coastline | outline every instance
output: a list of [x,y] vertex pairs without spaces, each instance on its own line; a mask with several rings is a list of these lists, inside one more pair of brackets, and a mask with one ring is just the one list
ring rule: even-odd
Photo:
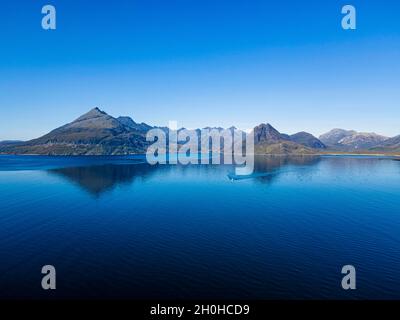
[[375,157],[383,156],[388,157],[386,156],[400,157],[400,154],[390,153],[323,153],[318,155],[340,156],[377,156]]
[[[297,153],[299,154],[294,153],[284,154],[286,153],[279,154],[273,153],[269,154],[265,153],[255,153],[254,156],[308,156],[306,157],[313,156],[352,156],[356,157],[359,156],[382,157],[395,157],[400,159],[400,154],[394,153],[357,153],[351,152],[347,153],[343,152],[336,152],[332,153],[326,152],[328,153],[313,153],[315,154]],[[26,154],[8,153],[0,153],[0,156],[32,156],[55,157],[114,157],[135,156],[139,156],[141,155],[145,157],[146,153],[141,153],[119,154],[92,154],[88,155],[84,154],[80,155],[62,154],[30,154],[24,153]],[[182,152],[177,154],[183,154]]]

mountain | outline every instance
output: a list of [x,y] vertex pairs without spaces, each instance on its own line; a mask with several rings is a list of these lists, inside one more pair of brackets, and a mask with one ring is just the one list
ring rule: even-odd
[[12,146],[20,144],[24,143],[22,142],[24,141],[16,140],[3,140],[5,141],[0,141],[0,147],[3,146]]
[[[114,118],[98,108],[94,108],[70,123],[60,127],[39,138],[25,142],[19,141],[0,141],[0,153],[11,154],[72,155],[122,155],[140,153],[145,153],[150,143],[146,141],[146,132],[153,128],[159,128],[168,133],[168,128],[151,126],[145,123],[137,123],[132,118],[125,116]],[[301,132],[291,135],[281,133],[269,123],[262,123],[253,129],[255,142],[255,153],[260,154],[316,154],[327,148],[331,150],[350,151],[396,152],[400,152],[400,136],[389,138],[373,133],[361,133],[351,130],[335,129],[323,135],[319,139],[306,132]],[[203,129],[215,129],[220,132],[223,128],[219,127],[207,127]],[[197,134],[201,133],[201,129],[196,129]],[[230,130],[236,129],[231,126]]]
[[282,134],[268,123],[266,124],[261,124],[255,127],[254,130],[255,144],[270,144],[277,143],[283,141],[289,140],[286,135]]
[[325,144],[321,142],[318,138],[314,137],[312,134],[305,132],[300,132],[289,136],[291,138],[289,139],[293,142],[312,148],[319,149],[326,149],[326,148]]
[[0,152],[23,154],[69,155],[88,155],[111,154],[121,154],[144,153],[148,144],[145,137],[146,132],[131,128],[124,123],[102,111],[98,108],[94,108],[74,121],[56,129],[41,137],[18,145],[5,147],[0,147]]
[[[153,127],[144,123],[137,123],[132,118],[124,116],[114,118],[98,108],[94,108],[70,123],[60,127],[39,138],[25,142],[5,143],[0,143],[0,153],[21,154],[64,155],[120,155],[138,153],[144,153],[150,143],[146,141],[146,134],[149,129],[159,127]],[[299,154],[308,154],[315,153],[317,148],[323,148],[322,144],[313,136],[304,132],[291,136],[282,134],[268,123],[254,127],[256,153]],[[203,129],[215,129],[220,132],[223,128],[219,127],[207,127]],[[169,128],[161,128],[168,134]],[[201,129],[196,129],[197,134],[201,133]],[[236,128],[230,127],[231,131]]]
[[348,151],[367,150],[371,148],[380,145],[390,138],[374,133],[367,133],[357,132],[353,130],[334,129],[329,132],[320,136],[320,140],[326,145],[332,149],[344,151]]
[[[268,124],[260,124],[254,128],[255,146],[255,153],[258,154],[313,154],[317,153],[317,150],[303,144],[292,141],[292,137],[286,134],[282,134],[271,125],[267,123]],[[299,135],[294,135],[296,140],[297,137],[304,136],[303,134],[297,134]],[[313,135],[307,134],[307,135],[312,136]]]
[[400,135],[387,139],[380,144],[375,146],[370,150],[374,151],[393,152],[400,152]]
[[121,116],[117,118],[118,121],[125,126],[131,129],[136,130],[140,132],[146,132],[154,127],[151,126],[144,123],[137,123],[130,118],[130,117],[125,116]]
[[320,136],[319,139],[323,143],[327,146],[333,146],[338,144],[340,140],[341,140],[346,137],[356,134],[357,132],[352,130],[334,129],[332,129],[332,130]]
[[352,148],[352,149],[363,150],[368,149],[375,146],[380,144],[390,138],[383,136],[382,136],[375,133],[357,133],[350,136],[348,136],[344,138],[339,141],[339,145],[341,145]]

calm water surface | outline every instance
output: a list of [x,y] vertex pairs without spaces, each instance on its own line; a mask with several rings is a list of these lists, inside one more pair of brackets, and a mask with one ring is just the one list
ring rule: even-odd
[[[232,166],[148,166],[142,157],[70,157],[0,156],[0,297],[39,298],[232,298],[282,299],[329,298],[359,299],[363,298],[400,299],[400,162],[389,158],[355,157],[257,157],[255,176],[234,181],[229,178],[233,171]],[[57,290],[50,292],[41,290],[41,267],[48,263],[57,268]],[[341,289],[341,267],[348,263],[357,268],[357,290],[349,292]]]

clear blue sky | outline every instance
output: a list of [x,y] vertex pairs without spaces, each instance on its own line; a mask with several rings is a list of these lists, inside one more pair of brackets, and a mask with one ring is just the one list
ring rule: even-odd
[[[317,135],[336,127],[381,133],[392,136],[400,133],[400,2],[396,0],[255,1],[247,0],[150,0],[112,1],[72,0],[20,1],[3,0],[0,12],[0,140],[34,138],[78,117],[96,105],[113,116],[128,115],[137,121],[157,125],[167,125],[168,120],[177,120],[179,125],[191,128],[217,125],[250,128],[262,122],[269,122],[282,132],[290,133],[305,130]],[[357,31],[345,31],[341,29],[341,6],[351,3],[357,8]],[[57,9],[57,31],[44,31],[41,27],[41,6],[52,3]]]

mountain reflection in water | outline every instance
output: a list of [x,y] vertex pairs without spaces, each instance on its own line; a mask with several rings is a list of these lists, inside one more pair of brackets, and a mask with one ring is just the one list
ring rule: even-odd
[[60,168],[48,170],[48,173],[61,176],[76,184],[93,195],[98,197],[103,193],[112,190],[118,185],[131,184],[138,178],[145,179],[155,168],[147,164],[119,165],[108,164],[106,165],[64,168]]
[[[256,156],[254,173],[244,179],[230,181],[229,176],[236,169],[231,165],[149,165],[142,156],[114,157],[68,157],[0,156],[0,288],[0,298],[49,298],[48,292],[41,289],[41,267],[46,264],[56,265],[60,281],[53,295],[58,298],[223,299],[399,299],[400,277],[400,216],[400,163],[388,157],[336,156],[308,157]],[[352,263],[357,269],[357,289],[351,292],[341,289],[341,267]]]
[[[67,180],[76,184],[97,198],[104,193],[112,190],[119,185],[128,185],[133,183],[137,179],[145,179],[157,171],[162,170],[168,171],[175,170],[182,173],[186,170],[196,170],[196,166],[201,166],[201,170],[218,170],[219,166],[223,170],[227,170],[227,178],[232,178],[234,170],[234,165],[189,165],[185,166],[179,164],[175,166],[167,165],[151,165],[146,163],[122,164],[115,163],[115,164],[94,164],[83,166],[58,168],[46,170],[48,173],[66,178]],[[286,172],[292,166],[300,167],[313,165],[320,161],[320,157],[316,156],[256,156],[254,164],[254,174],[247,176],[234,176],[233,180],[248,179],[255,179],[263,183],[271,183],[279,175]]]

